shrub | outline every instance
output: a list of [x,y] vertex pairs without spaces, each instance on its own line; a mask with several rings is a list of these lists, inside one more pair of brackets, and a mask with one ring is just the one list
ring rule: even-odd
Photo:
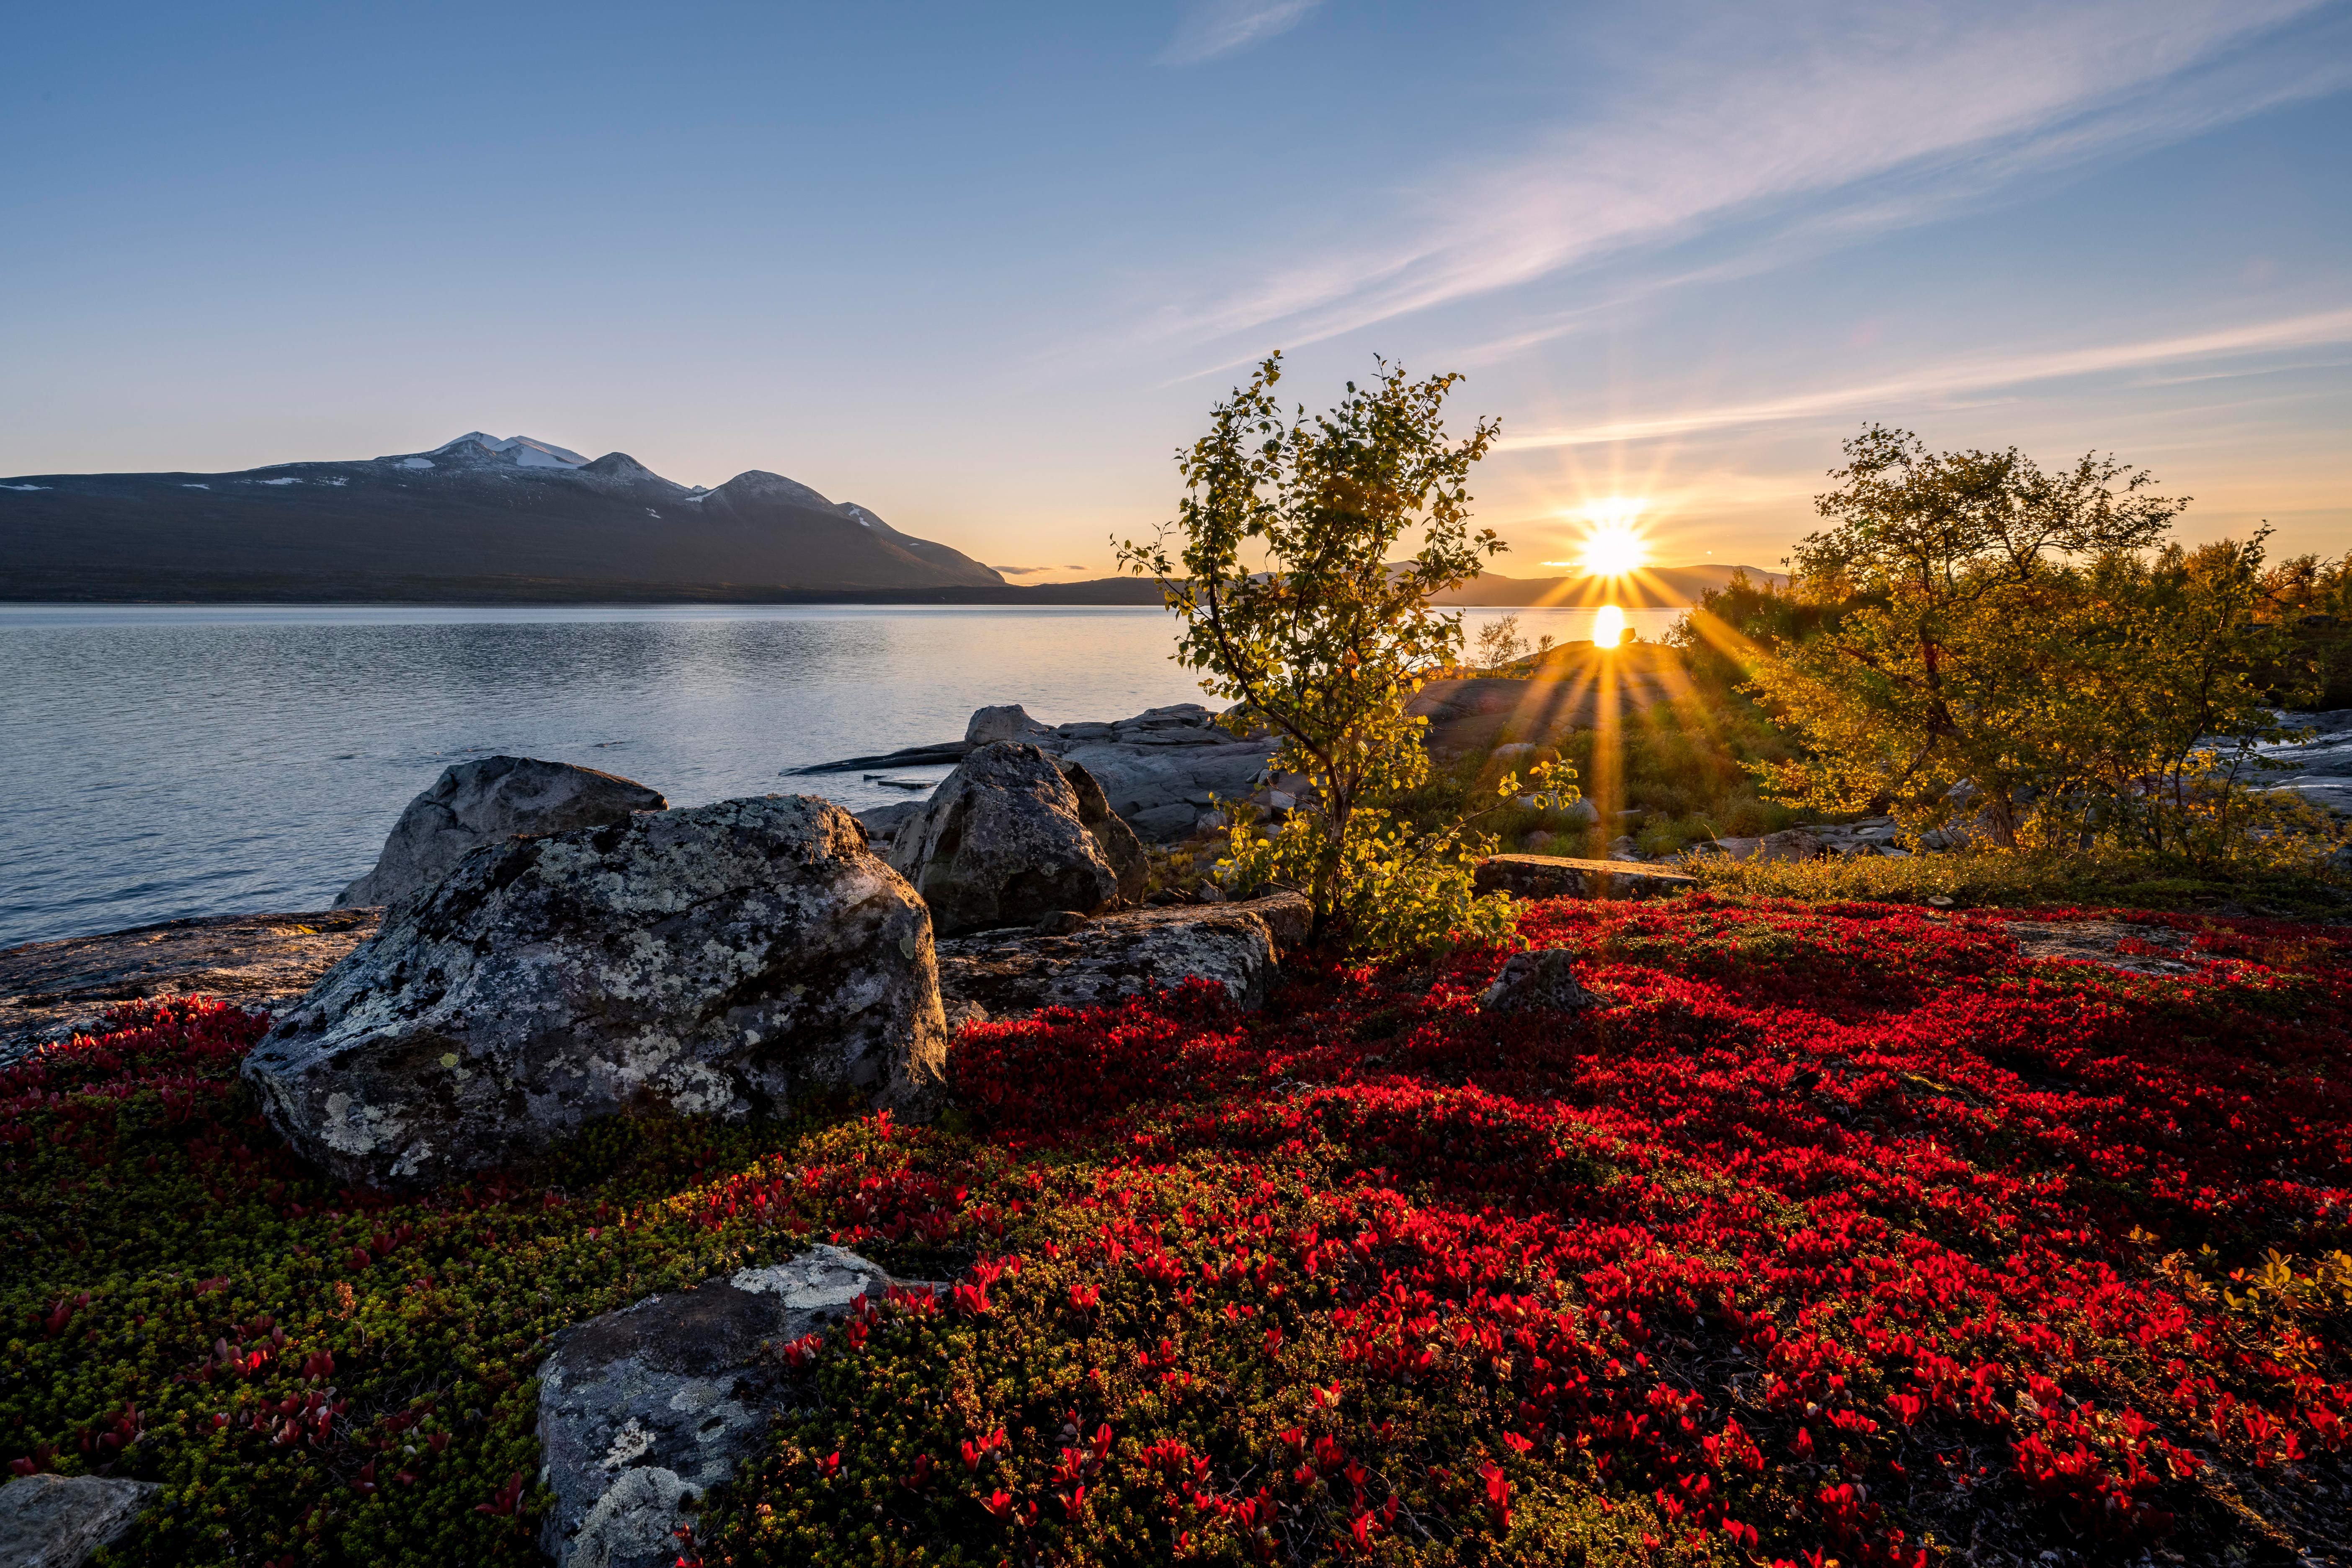
[[[1114,542],[1122,568],[1158,579],[1168,606],[1182,622],[1177,661],[1204,673],[1203,689],[1238,702],[1230,722],[1279,734],[1273,768],[1307,780],[1307,790],[1271,836],[1247,813],[1236,813],[1229,874],[1244,883],[1271,880],[1307,893],[1318,933],[1339,921],[1378,953],[1496,924],[1502,907],[1476,910],[1461,861],[1484,847],[1452,826],[1427,836],[1391,809],[1427,778],[1423,721],[1404,710],[1421,683],[1453,664],[1462,644],[1460,616],[1433,610],[1431,595],[1476,576],[1482,558],[1505,548],[1492,531],[1469,528],[1467,477],[1498,431],[1483,419],[1459,444],[1446,437],[1441,412],[1455,375],[1414,382],[1384,363],[1377,380],[1310,421],[1302,408],[1286,419],[1271,390],[1281,375],[1278,354],[1213,413],[1211,431],[1179,457],[1187,489],[1176,520],[1154,542]],[[1404,561],[1391,561],[1409,533],[1421,542]]]

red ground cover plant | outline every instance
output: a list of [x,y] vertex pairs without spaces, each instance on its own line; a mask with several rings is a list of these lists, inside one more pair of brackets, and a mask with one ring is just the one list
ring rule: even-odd
[[[716,1545],[731,1560],[949,1559],[1534,1561],[1618,1556],[1915,1563],[1944,1554],[2286,1557],[2342,1550],[2352,1261],[2344,1257],[2348,990],[2342,938],[2304,928],[2194,921],[2195,974],[2148,980],[2088,963],[2023,963],[1999,922],[1887,907],[1809,908],[1694,900],[1658,905],[1551,904],[1523,925],[1527,943],[1575,947],[1610,1007],[1587,1018],[1488,1020],[1474,1003],[1497,956],[1464,954],[1433,975],[1334,970],[1242,1019],[1208,996],[970,1030],[956,1052],[957,1083],[1023,1194],[982,1303],[911,1315],[820,1375],[806,1415]],[[904,1216],[877,1213],[845,1240],[885,1239]]]
[[[419,1562],[429,1541],[494,1540],[545,1501],[510,1480],[527,1453],[529,1375],[545,1331],[653,1289],[829,1238],[933,1281],[781,1356],[801,1394],[763,1458],[700,1516],[688,1561],[751,1563],[1543,1562],[1982,1563],[2062,1557],[2283,1563],[2347,1555],[2352,1259],[2345,1257],[2352,994],[2345,937],[2315,927],[2179,919],[2195,972],[2165,978],[2021,958],[1998,920],[1872,905],[1810,907],[1697,897],[1669,903],[1538,905],[1520,940],[1571,948],[1606,1007],[1577,1017],[1491,1019],[1475,1005],[1501,955],[1465,952],[1431,969],[1305,968],[1262,1015],[1234,1015],[1211,992],[967,1029],[952,1056],[958,1109],[930,1129],[853,1115],[782,1127],[629,1126],[590,1139],[532,1204],[476,1193],[343,1213],[325,1247],[370,1247],[371,1262],[288,1290],[387,1292],[470,1267],[514,1286],[468,1301],[465,1369],[419,1334],[399,1346],[319,1327],[300,1298],[287,1358],[331,1353],[356,1415],[350,1479],[306,1506],[348,1527],[279,1531],[300,1560],[363,1560],[359,1523]],[[152,1437],[121,1450],[128,1471],[175,1479],[174,1391],[118,1376],[66,1408],[17,1398],[17,1427],[65,1464],[131,1400]],[[434,1398],[487,1405],[456,1430],[469,1457],[443,1492],[377,1498],[356,1465],[390,1412]],[[122,1289],[50,1264],[24,1292],[19,1345],[61,1375]],[[35,1090],[0,1087],[10,1148],[108,1154],[96,1090],[25,1110]],[[256,1472],[247,1532],[259,1541],[293,1483]],[[131,1094],[160,1118],[164,1093],[236,1099],[222,1077]]]

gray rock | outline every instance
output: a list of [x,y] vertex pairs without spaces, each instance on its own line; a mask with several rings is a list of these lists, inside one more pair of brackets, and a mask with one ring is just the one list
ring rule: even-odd
[[1565,948],[1521,952],[1508,958],[1495,981],[1480,998],[1480,1010],[1500,1015],[1542,1012],[1558,1013],[1575,1012],[1604,1005],[1604,999],[1583,986],[1574,973],[1575,954]]
[[157,1483],[89,1476],[67,1477],[46,1473],[15,1478],[0,1489],[0,1563],[10,1568],[78,1568],[98,1551],[121,1542],[163,1490]]
[[1270,731],[1242,737],[1221,726],[1210,710],[1194,703],[1152,710],[1112,725],[1059,726],[1052,742],[1064,758],[1085,766],[1100,783],[1111,805],[1143,838],[1162,843],[1181,839],[1195,832],[1209,801],[1243,799],[1253,794],[1277,745]]
[[1109,807],[1145,839],[1162,843],[1181,839],[1193,832],[1206,799],[1242,799],[1256,786],[1277,743],[1271,731],[1240,736],[1223,727],[1206,707],[1187,703],[1156,709],[1114,722],[1076,722],[1045,728],[1015,704],[976,710],[967,729],[971,740],[817,764],[793,772],[813,773],[960,759],[977,748],[977,738],[1029,742],[1087,770],[1102,786]]
[[850,1091],[919,1111],[940,1079],[945,1044],[928,910],[836,805],[809,796],[764,796],[633,817],[608,826],[486,844],[427,892],[393,906],[377,938],[335,967],[247,1058],[243,1068],[273,1123],[304,1154],[345,1181],[419,1186],[537,1152],[598,1118],[641,1109],[732,1118],[786,1108],[810,1090]]
[[1787,829],[1764,836],[1750,858],[1766,862],[1801,862],[1822,858],[1827,851],[1827,847],[1821,836],[1809,829],[1800,827]]
[[591,827],[624,820],[633,812],[663,810],[667,804],[661,794],[625,778],[566,763],[509,756],[495,756],[452,766],[405,808],[385,842],[374,869],[350,884],[335,901],[338,908],[384,906],[441,879],[478,845],[520,834],[533,835]]
[[871,843],[887,846],[906,825],[920,814],[925,803],[919,800],[907,800],[856,812],[854,816],[866,829]]
[[1078,794],[1052,757],[1033,744],[997,741],[977,747],[935,791],[918,817],[900,828],[888,858],[928,903],[938,931],[944,934],[1004,925],[1031,924],[1049,912],[1067,909],[1088,914],[1114,906],[1120,898],[1119,876],[1083,822]]
[[47,1042],[97,1027],[107,1010],[129,1002],[205,995],[257,1011],[275,1012],[298,1001],[331,967],[375,932],[380,916],[373,909],[188,919],[116,932],[43,942],[0,951],[0,1066]]
[[992,931],[941,940],[938,947],[941,991],[950,1006],[993,1016],[1017,1016],[1047,1006],[1107,1007],[1154,989],[1171,989],[1193,976],[1216,982],[1245,1011],[1264,1004],[1277,960],[1268,921],[1245,901],[1214,906],[1180,906],[1118,912],[1095,919],[1063,935],[1029,931]]
[[1051,733],[1048,727],[1031,718],[1020,704],[1010,704],[978,709],[968,722],[965,742],[974,748],[996,741],[1034,742],[1037,737]]
[[1304,895],[1294,891],[1278,891],[1262,895],[1234,906],[1253,912],[1266,922],[1276,947],[1277,956],[1305,943],[1312,931],[1312,905]]
[[1128,904],[1140,903],[1146,894],[1149,877],[1148,857],[1135,831],[1111,809],[1102,786],[1080,763],[1059,758],[1055,763],[1077,799],[1079,819],[1117,876],[1119,900]]
[[1517,898],[1643,899],[1671,896],[1696,889],[1696,879],[1681,873],[1634,867],[1622,863],[1548,856],[1495,855],[1481,862],[1474,873],[1474,889],[1479,893],[1507,892]]
[[562,1568],[669,1568],[677,1560],[684,1504],[732,1478],[740,1462],[758,1448],[786,1392],[787,1372],[777,1348],[840,1318],[864,1297],[882,1297],[892,1283],[880,1268],[858,1256],[821,1245],[782,1264],[740,1271],[688,1290],[655,1296],[562,1331],[541,1369],[539,1430],[546,1480],[556,1499],[542,1525],[541,1545]]

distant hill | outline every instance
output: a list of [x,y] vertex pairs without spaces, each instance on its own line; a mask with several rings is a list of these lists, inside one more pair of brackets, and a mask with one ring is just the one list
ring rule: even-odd
[[1435,603],[1456,605],[1499,607],[1584,607],[1613,603],[1626,608],[1675,608],[1692,605],[1706,591],[1723,586],[1738,572],[1758,581],[1781,585],[1788,581],[1784,574],[1745,566],[1701,564],[1677,567],[1650,568],[1624,577],[1565,576],[1544,578],[1514,578],[1490,571],[1465,586],[1436,595]]
[[[677,485],[617,451],[593,460],[546,441],[472,432],[427,451],[350,461],[299,462],[235,472],[30,475],[0,479],[0,600],[134,602],[895,602],[1079,605],[1159,605],[1157,584],[1132,576],[1021,586],[950,547],[898,531],[872,511],[774,473],[750,469],[715,489]],[[1491,572],[1437,602],[1464,606],[1682,606],[1741,568],[1706,565],[1659,569],[1624,579],[1515,578]]]
[[428,451],[358,461],[299,462],[236,472],[20,476],[0,481],[0,598],[21,600],[761,601],[806,595],[828,596],[977,590],[1021,595],[992,570],[946,546],[899,532],[865,507],[829,499],[782,475],[751,469],[712,489],[675,484],[617,451],[593,460],[543,441],[472,432]]

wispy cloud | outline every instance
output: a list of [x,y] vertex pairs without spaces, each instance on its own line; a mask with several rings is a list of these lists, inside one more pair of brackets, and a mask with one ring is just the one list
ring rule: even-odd
[[1706,431],[1874,410],[2069,377],[2320,347],[2352,342],[2352,307],[2179,336],[2032,354],[1964,358],[1899,376],[1769,399],[1724,404],[1666,415],[1506,437],[1503,448],[1549,448],[1654,439]]
[[1294,28],[1323,2],[1319,0],[1203,0],[1188,14],[1159,58],[1163,65],[1194,65],[1239,50]]
[[1057,571],[1080,571],[1086,569],[1080,564],[1065,564],[1060,566],[1045,565],[1025,566],[1002,565],[992,565],[990,569],[1009,575],[1021,575],[1040,574]]
[[1274,331],[1292,345],[1538,279],[1639,247],[1670,246],[1735,226],[1760,226],[1765,238],[1801,233],[1813,249],[1926,221],[2041,174],[2179,138],[2352,81],[2352,53],[2325,48],[2250,65],[2241,56],[2250,41],[2314,10],[2322,0],[2055,0],[1988,21],[1981,12],[1906,7],[1892,19],[1861,0],[1830,0],[1793,25],[1780,8],[1676,14],[1677,47],[1620,47],[1639,62],[1620,74],[1598,111],[1540,134],[1534,148],[1504,163],[1448,172],[1381,215],[1367,238],[1265,271],[1250,285],[1166,308],[1144,329],[1145,337],[1200,342]]

